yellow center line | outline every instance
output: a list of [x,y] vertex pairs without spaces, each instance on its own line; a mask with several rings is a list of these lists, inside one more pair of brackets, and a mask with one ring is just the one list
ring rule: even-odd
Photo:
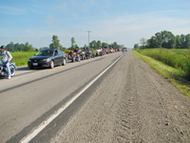
[[60,67],[56,67],[52,69],[48,70],[50,71],[57,70],[65,67],[66,66],[62,66]]

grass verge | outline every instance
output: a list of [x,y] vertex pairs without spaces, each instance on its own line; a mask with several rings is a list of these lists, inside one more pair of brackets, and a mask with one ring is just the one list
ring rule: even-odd
[[28,58],[33,57],[31,56],[35,56],[33,55],[37,53],[35,52],[13,52],[11,53],[13,57],[12,61],[16,63],[16,66],[23,66],[27,65]]
[[140,59],[144,61],[166,78],[181,91],[181,92],[189,97],[190,97],[190,81],[186,80],[186,77],[184,72],[178,69],[170,67],[170,66],[163,64],[163,63],[152,58],[141,54],[134,50],[133,49],[133,54],[139,58]]

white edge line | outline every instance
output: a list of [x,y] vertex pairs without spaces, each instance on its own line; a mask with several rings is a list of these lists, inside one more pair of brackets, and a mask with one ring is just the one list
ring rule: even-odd
[[28,143],[30,141],[36,136],[49,124],[57,117],[70,105],[85,91],[101,76],[110,68],[119,60],[120,60],[123,55],[121,55],[117,60],[108,67],[101,73],[88,84],[77,94],[71,99],[67,102],[66,103],[65,105],[60,108],[53,114],[47,119],[40,124],[39,126],[26,136],[20,140],[20,143]]

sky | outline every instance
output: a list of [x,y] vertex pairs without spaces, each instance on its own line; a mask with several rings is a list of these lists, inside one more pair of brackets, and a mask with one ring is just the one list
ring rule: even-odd
[[88,45],[88,41],[98,40],[110,44],[114,42],[129,48],[133,48],[134,44],[138,44],[142,38],[149,39],[157,33],[166,30],[171,32],[175,35],[190,34],[190,0],[0,0],[0,45],[6,45],[11,42],[15,43],[27,43],[32,44],[34,48],[47,47],[52,41],[52,36],[56,35],[60,41],[60,44],[64,47],[69,48],[71,45],[71,38],[74,37],[76,43],[79,47],[83,47],[84,45]]

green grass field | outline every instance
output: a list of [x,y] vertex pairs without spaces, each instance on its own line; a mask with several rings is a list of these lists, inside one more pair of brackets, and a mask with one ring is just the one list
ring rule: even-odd
[[31,56],[35,56],[33,55],[37,53],[38,52],[11,52],[11,53],[13,57],[12,61],[16,63],[16,66],[20,66],[27,65],[28,58],[33,57]]

